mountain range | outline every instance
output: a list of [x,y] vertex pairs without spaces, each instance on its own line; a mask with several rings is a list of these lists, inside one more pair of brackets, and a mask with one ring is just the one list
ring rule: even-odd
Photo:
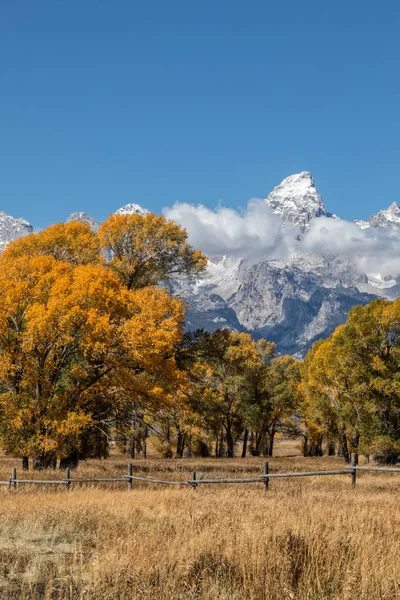
[[[330,225],[349,224],[327,211],[310,172],[302,172],[285,178],[263,201],[278,219],[282,232],[289,231],[294,239],[285,256],[258,256],[253,260],[234,255],[210,256],[207,269],[203,275],[195,280],[178,279],[170,282],[172,293],[183,298],[188,303],[187,324],[188,329],[202,328],[212,331],[220,327],[249,332],[256,338],[264,337],[276,343],[278,352],[302,357],[317,339],[326,337],[340,324],[344,322],[351,307],[367,303],[377,297],[395,298],[400,295],[400,278],[391,274],[368,273],[351,254],[339,251],[325,252],[322,243],[322,251],[311,244],[316,226],[325,234]],[[374,241],[384,239],[400,241],[400,206],[394,202],[388,208],[373,215],[367,220],[357,220],[350,224],[351,241],[362,248],[363,239],[354,234],[354,230]],[[0,251],[10,241],[33,231],[32,225],[23,219],[16,219],[0,211]],[[88,223],[95,232],[100,224],[84,212],[69,215],[67,221],[77,220]],[[116,211],[120,214],[132,213],[147,214],[147,210],[136,204],[129,204]]]

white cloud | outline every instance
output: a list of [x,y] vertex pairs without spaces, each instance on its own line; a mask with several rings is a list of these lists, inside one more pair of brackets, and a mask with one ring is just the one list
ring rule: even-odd
[[284,258],[287,254],[288,249],[293,243],[298,234],[298,230],[285,227],[282,221],[275,215],[264,201],[259,199],[253,199],[248,202],[246,209],[240,212],[233,209],[220,206],[213,210],[201,205],[193,205],[186,203],[175,203],[172,208],[167,208],[163,211],[165,216],[181,225],[187,230],[190,243],[201,250],[209,256],[230,255],[251,260],[256,260],[275,257]]
[[361,272],[372,276],[395,277],[400,276],[400,233],[386,231],[374,228],[362,229],[354,223],[340,219],[324,217],[314,218],[299,242],[299,230],[289,226],[273,213],[264,200],[254,198],[248,202],[245,210],[239,211],[221,206],[212,210],[202,205],[192,205],[188,203],[176,203],[170,208],[165,208],[163,212],[166,217],[181,225],[187,230],[190,243],[209,256],[229,255],[238,258],[243,258],[252,262],[270,258],[285,259],[290,249],[318,254],[328,257],[339,256],[350,258]]
[[327,257],[332,256],[342,256],[351,258],[361,271],[370,275],[379,274],[386,277],[391,275],[395,277],[400,274],[400,234],[375,228],[362,229],[354,223],[339,219],[320,217],[312,221],[309,228],[300,245],[307,251],[321,254]]

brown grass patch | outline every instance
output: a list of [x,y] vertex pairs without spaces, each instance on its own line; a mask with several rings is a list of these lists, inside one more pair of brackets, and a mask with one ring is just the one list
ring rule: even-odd
[[[389,600],[400,599],[400,523],[399,506],[400,476],[364,473],[359,475],[357,488],[352,490],[349,476],[270,481],[270,490],[265,494],[262,484],[209,486],[194,489],[138,484],[130,494],[125,484],[76,487],[70,491],[28,487],[17,492],[0,489],[0,599],[104,599],[267,600],[300,599]],[[208,477],[231,476],[254,476],[261,472],[263,459],[225,460],[135,461],[136,468],[152,476],[186,480],[193,469]],[[277,458],[270,461],[270,471],[342,468],[342,463],[336,458],[311,459],[295,458]],[[119,456],[108,462],[91,461],[80,466],[76,476],[125,473],[127,460]],[[10,458],[0,461],[0,472],[8,472]],[[59,474],[47,473],[55,479]]]

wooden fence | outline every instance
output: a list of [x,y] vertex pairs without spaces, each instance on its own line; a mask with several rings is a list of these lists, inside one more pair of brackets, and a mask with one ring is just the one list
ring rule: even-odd
[[72,484],[81,483],[108,483],[123,482],[127,484],[128,490],[132,490],[134,481],[139,481],[154,484],[189,486],[196,489],[199,485],[210,484],[234,484],[263,483],[265,490],[269,490],[269,484],[271,479],[279,478],[350,475],[352,486],[356,487],[357,472],[362,471],[366,471],[400,473],[400,468],[367,466],[357,466],[358,460],[358,456],[352,453],[351,460],[351,465],[341,470],[332,470],[301,472],[277,473],[270,473],[268,462],[264,462],[264,468],[263,472],[259,477],[249,478],[240,478],[198,479],[196,471],[193,471],[191,477],[186,481],[172,481],[159,479],[148,477],[133,476],[133,463],[128,464],[128,473],[122,477],[108,478],[72,478],[70,468],[66,468],[65,479],[44,479],[40,480],[28,479],[17,479],[17,469],[13,467],[10,479],[6,481],[0,481],[0,485],[6,486],[15,491],[19,485],[27,484],[52,485],[62,485],[68,490]]

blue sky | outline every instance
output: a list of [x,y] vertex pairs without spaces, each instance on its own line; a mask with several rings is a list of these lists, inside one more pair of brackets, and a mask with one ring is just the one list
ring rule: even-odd
[[264,196],[287,175],[303,170],[311,170],[328,209],[348,219],[363,218],[400,198],[398,179],[400,156],[400,35],[400,5],[397,1],[345,0],[255,0],[149,1],[121,0],[0,0],[0,209],[16,216],[23,216],[39,227],[64,218],[73,211],[83,210],[100,220],[127,202],[136,202],[156,212],[176,201],[202,203],[211,208],[221,200],[228,206],[244,206],[249,197]]

